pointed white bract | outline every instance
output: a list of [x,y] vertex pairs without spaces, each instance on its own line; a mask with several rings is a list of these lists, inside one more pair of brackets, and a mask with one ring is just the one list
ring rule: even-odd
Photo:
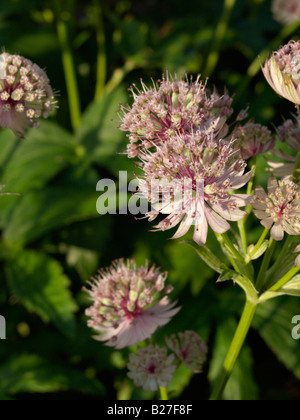
[[151,337],[157,328],[167,324],[180,309],[175,307],[176,303],[171,303],[168,296],[173,289],[169,286],[164,286],[168,273],[162,273],[154,266],[137,267],[134,261],[117,260],[110,268],[100,271],[98,276],[90,283],[90,288],[86,289],[93,303],[91,307],[86,310],[86,315],[90,318],[87,325],[100,334],[93,338],[110,346],[119,349],[132,346]]
[[273,53],[262,68],[262,70],[266,79],[275,92],[279,95],[288,100],[296,105],[300,105],[300,42],[290,41],[288,44],[282,47],[277,51]]
[[3,128],[9,127],[18,137],[24,137],[26,130],[33,127],[37,127],[39,118],[47,118],[55,104],[53,91],[46,73],[40,67],[24,57],[17,55],[11,55],[3,52],[0,56],[0,126]]
[[174,362],[176,357],[172,354],[168,356],[167,348],[161,348],[156,345],[150,345],[145,348],[140,348],[137,350],[137,354],[130,354],[129,358],[129,362],[127,366],[129,370],[128,377],[132,379],[136,387],[143,387],[145,391],[151,392],[157,391],[159,387],[166,388],[169,383],[172,379],[173,375],[177,368]]
[[281,241],[284,237],[284,231],[289,235],[300,235],[300,183],[294,184],[292,176],[286,177],[278,182],[274,176],[269,178],[268,187],[268,195],[261,186],[256,188],[256,197],[252,203],[254,214],[261,220],[261,224],[267,229],[271,229],[271,235],[274,240]]

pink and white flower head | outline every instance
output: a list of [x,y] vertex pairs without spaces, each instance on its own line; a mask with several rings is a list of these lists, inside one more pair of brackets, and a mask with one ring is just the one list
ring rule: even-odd
[[131,158],[138,156],[141,150],[147,150],[155,145],[177,139],[179,135],[193,132],[213,120],[218,119],[219,124],[217,129],[223,128],[223,133],[227,134],[228,128],[225,121],[233,114],[232,103],[232,98],[226,93],[221,97],[215,89],[211,94],[207,89],[206,84],[203,84],[199,77],[194,82],[186,77],[186,80],[173,78],[168,74],[157,84],[153,82],[153,87],[148,87],[141,81],[142,90],[139,90],[135,85],[131,89],[134,101],[132,106],[123,107],[120,116],[122,123],[120,129],[129,133],[130,143],[128,147],[128,156]]
[[260,155],[265,153],[273,149],[275,145],[275,138],[267,127],[255,123],[251,121],[235,130],[234,134],[237,139],[238,143],[241,153],[242,158],[246,160],[254,156]]
[[157,391],[159,387],[166,388],[173,378],[173,375],[177,368],[174,362],[176,357],[172,354],[168,356],[167,348],[160,348],[156,345],[150,345],[145,348],[140,348],[137,350],[137,354],[130,354],[129,358],[129,362],[127,366],[129,370],[128,377],[132,379],[137,387],[143,387],[145,391],[152,392]]
[[38,121],[41,117],[47,119],[55,103],[54,96],[49,80],[46,74],[38,65],[34,64],[29,60],[19,55],[11,55],[5,52],[0,55],[0,126],[3,128],[9,127],[17,136],[23,137],[27,129],[38,126]]
[[300,20],[300,0],[273,0],[272,5],[272,9],[273,15],[275,20],[284,25],[288,25],[298,21]]
[[296,105],[300,105],[300,42],[290,41],[288,44],[282,47],[277,52],[273,52],[272,56],[268,59],[262,69],[266,79],[275,92],[276,92],[281,96],[290,101]]
[[91,318],[88,322],[88,326],[101,334],[93,338],[99,341],[103,341],[107,345],[119,349],[131,346],[151,337],[157,328],[167,324],[180,309],[175,307],[176,303],[170,303],[168,295],[173,289],[169,286],[165,287],[167,273],[162,273],[154,266],[149,268],[148,264],[142,267],[137,267],[134,261],[117,260],[110,268],[100,271],[98,276],[90,283],[91,289],[85,289],[90,295],[93,305],[86,310],[86,315]]
[[169,215],[157,225],[155,229],[163,231],[171,229],[179,225],[178,231],[172,238],[176,239],[184,236],[194,225],[194,241],[201,246],[206,243],[209,225],[218,235],[224,233],[230,229],[229,221],[237,221],[243,218],[246,213],[239,208],[247,205],[252,200],[250,195],[231,193],[245,185],[251,177],[251,172],[244,175],[246,164],[236,147],[234,139],[221,140],[215,125],[213,123],[207,128],[198,129],[195,133],[178,136],[156,147],[156,152],[148,151],[141,155],[143,175],[143,179],[140,180],[140,194],[151,203],[152,210],[147,215],[150,221],[154,220],[160,213]]
[[198,334],[193,331],[186,331],[183,333],[174,334],[166,338],[166,343],[170,350],[174,352],[177,356],[188,368],[194,372],[200,373],[206,360],[207,356],[208,349],[206,344],[201,338]]
[[290,119],[284,122],[284,124],[277,129],[277,134],[278,140],[288,146],[291,152],[287,154],[287,153],[280,150],[273,150],[272,155],[274,157],[268,157],[267,162],[270,167],[270,171],[276,176],[281,178],[293,174],[295,170],[296,160],[296,156],[300,148],[300,132],[299,121],[297,117],[294,121]]
[[294,184],[292,176],[285,177],[281,181],[277,181],[275,177],[269,177],[268,186],[268,195],[261,186],[256,188],[256,197],[252,203],[254,214],[261,220],[261,224],[267,229],[271,229],[271,235],[274,240],[281,241],[284,237],[284,231],[289,235],[300,235],[300,183]]

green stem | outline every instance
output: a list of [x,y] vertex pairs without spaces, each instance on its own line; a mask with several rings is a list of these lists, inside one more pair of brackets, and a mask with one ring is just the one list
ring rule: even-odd
[[127,75],[128,74],[137,67],[136,63],[133,61],[126,61],[123,67],[121,68],[117,68],[113,73],[111,77],[108,81],[105,87],[104,93],[107,94],[111,93],[114,90],[119,86]]
[[268,269],[276,246],[276,240],[275,242],[273,238],[271,238],[269,244],[269,246],[265,254],[259,273],[256,283],[256,289],[260,292],[263,288],[265,284],[266,278],[266,273]]
[[247,186],[247,194],[249,195],[253,194],[253,187],[255,180],[256,176],[257,160],[257,156],[253,156],[252,161],[251,170],[253,173],[251,178]]
[[246,231],[245,227],[245,223],[244,219],[239,221],[238,222],[238,226],[241,238],[243,249],[244,255],[246,256],[247,254],[248,244]]
[[229,237],[227,233],[225,233],[221,235],[224,240],[224,242],[234,256],[236,260],[237,260],[242,263],[244,263],[244,259],[240,253],[236,248],[233,243]]
[[284,258],[288,252],[291,245],[293,241],[293,237],[292,236],[288,236],[280,253],[277,259],[276,258],[276,262],[271,269],[267,277],[266,287],[269,288],[272,283],[274,274],[278,271],[282,264]]
[[295,169],[293,176],[295,184],[296,183],[298,183],[300,176],[300,149],[297,156],[297,159]]
[[217,26],[213,45],[210,51],[205,69],[203,73],[206,76],[210,76],[214,71],[217,65],[219,57],[219,52],[221,48],[222,42],[224,38],[227,31],[231,15],[236,2],[236,0],[224,0],[224,8],[222,16]]
[[101,0],[94,0],[95,21],[95,25],[97,32],[97,44],[98,48],[97,59],[97,80],[95,96],[95,101],[100,101],[104,93],[105,87],[106,77],[107,61],[105,43],[106,42],[105,37],[105,30],[103,21],[102,8]]
[[[252,274],[249,266],[247,265],[245,260],[238,250],[236,248],[233,243],[230,239],[226,232],[225,234],[220,235],[224,240],[224,242],[227,246],[231,252],[234,256],[235,259],[239,262],[240,262],[243,267],[245,274],[249,279],[253,279],[253,275]],[[239,273],[241,273],[241,271],[236,269],[234,265],[235,270]]]
[[257,307],[257,303],[247,301],[238,327],[232,342],[225,361],[223,367],[222,371],[219,377],[216,382],[212,393],[211,400],[213,401],[222,399],[221,398],[224,390],[235,366],[240,353],[242,348],[251,326]]
[[72,127],[74,131],[79,127],[81,118],[81,114],[79,92],[76,75],[74,61],[68,37],[68,26],[65,18],[69,16],[67,12],[62,12],[61,7],[61,3],[58,1],[56,1],[57,25],[57,30],[58,38],[60,45],[62,53],[62,59],[67,89],[69,104],[71,121]]
[[[237,263],[234,258],[227,254],[226,254],[228,258],[236,272],[242,275],[243,274]],[[224,246],[224,240],[223,236],[219,234],[215,234],[216,237],[221,246]]]
[[[245,226],[249,215],[251,211],[252,207],[251,205],[247,205],[246,211],[247,215],[243,219],[238,222],[238,226],[242,242],[243,250],[245,256],[247,255],[248,245],[246,230]],[[247,190],[247,194],[252,196],[253,192],[253,187],[255,180],[256,175],[257,157],[253,155],[252,161],[251,170],[253,174],[252,175],[251,179],[248,183]]]
[[273,287],[268,290],[270,291],[277,291],[280,289],[289,281],[299,272],[300,268],[300,267],[293,267],[289,272],[285,274],[285,276],[276,283]]
[[263,243],[265,239],[269,232],[269,230],[268,229],[264,229],[264,230],[259,240],[253,250],[249,255],[250,259],[252,258],[259,249]]
[[159,388],[160,392],[161,401],[167,401],[169,400],[168,396],[167,389],[163,387],[161,387]]

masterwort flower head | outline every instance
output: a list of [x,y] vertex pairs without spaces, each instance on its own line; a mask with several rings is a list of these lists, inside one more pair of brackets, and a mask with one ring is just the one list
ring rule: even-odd
[[254,156],[260,155],[265,153],[273,149],[275,145],[275,138],[267,127],[255,123],[251,121],[247,123],[243,126],[238,127],[235,131],[234,134],[237,138],[242,158],[246,160]]
[[95,337],[96,340],[106,342],[106,345],[119,349],[134,345],[152,336],[157,328],[168,323],[180,308],[174,308],[176,302],[171,304],[168,295],[173,289],[169,286],[164,286],[168,273],[162,273],[154,266],[137,267],[134,261],[117,260],[109,269],[100,271],[98,276],[90,283],[91,288],[86,290],[92,299],[93,305],[86,310],[86,315],[91,318],[88,322],[88,326],[101,334]]
[[300,235],[300,183],[296,184],[293,181],[293,177],[291,176],[286,177],[279,181],[277,181],[275,177],[271,176],[268,182],[268,195],[261,186],[256,188],[256,197],[252,203],[254,214],[261,220],[261,224],[267,229],[271,229],[271,235],[274,240],[281,241],[284,237],[284,231],[289,235]]
[[281,150],[273,150],[271,157],[268,157],[267,162],[270,167],[270,171],[277,177],[281,178],[290,175],[294,173],[297,158],[296,156],[300,148],[300,131],[299,120],[297,116],[294,121],[290,119],[284,122],[277,130],[277,137],[281,144],[285,144],[290,149],[287,153]]
[[25,131],[29,128],[38,127],[38,120],[42,117],[47,119],[55,103],[54,96],[49,80],[46,74],[40,67],[24,57],[17,55],[11,55],[5,52],[0,55],[0,126],[3,128],[9,127],[17,136],[24,137]]
[[206,344],[201,338],[198,334],[193,331],[186,331],[183,333],[174,334],[166,338],[166,343],[170,350],[174,352],[177,356],[188,368],[194,372],[200,373],[206,360],[208,349]]
[[[168,73],[167,76],[157,83],[153,83],[153,87],[148,87],[141,81],[142,89],[140,90],[134,85],[131,89],[134,101],[132,106],[123,107],[120,116],[122,123],[120,129],[129,133],[130,143],[128,147],[128,156],[131,158],[138,156],[141,150],[146,150],[158,144],[176,139],[179,134],[190,133],[200,127],[202,127],[213,119],[218,118],[219,125],[216,129],[222,128],[226,135],[228,128],[225,121],[234,113],[231,107],[233,99],[226,92],[221,97],[216,90],[209,92],[205,84],[200,80],[200,75],[194,82],[186,77],[186,79],[182,79],[172,78]],[[242,113],[239,117],[243,118]]]
[[300,0],[273,0],[272,5],[272,9],[273,15],[275,20],[284,25],[288,25],[298,21],[300,20]]
[[143,387],[146,391],[151,392],[157,391],[159,387],[166,387],[172,379],[173,375],[177,368],[174,364],[175,356],[172,354],[168,356],[167,348],[161,348],[156,345],[149,345],[147,348],[138,348],[137,354],[130,354],[129,358],[129,362],[127,366],[129,370],[128,377],[132,379],[137,387]]
[[178,231],[173,238],[176,239],[183,236],[194,226],[194,241],[201,246],[206,243],[208,231],[208,225],[219,235],[231,229],[228,221],[237,221],[243,218],[246,213],[239,208],[247,205],[252,200],[250,195],[231,193],[245,185],[251,177],[251,172],[244,175],[246,164],[235,145],[235,139],[220,140],[220,134],[216,128],[218,121],[205,128],[199,128],[195,133],[178,136],[156,147],[156,152],[146,151],[141,157],[142,163],[143,177],[140,181],[140,194],[151,203],[151,210],[147,215],[150,221],[154,220],[160,213],[169,215],[157,225],[155,229],[164,231],[171,229],[179,225]]
[[290,41],[288,44],[282,47],[277,52],[273,52],[272,56],[268,59],[262,69],[266,79],[270,85],[278,94],[296,105],[300,105],[300,42]]

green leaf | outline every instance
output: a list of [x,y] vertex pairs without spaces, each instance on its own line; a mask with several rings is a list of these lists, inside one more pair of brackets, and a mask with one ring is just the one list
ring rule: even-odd
[[263,294],[260,298],[260,301],[266,301],[270,299],[285,295],[300,297],[300,275],[296,275],[296,276],[284,285],[283,287],[276,291],[268,291]]
[[6,247],[9,252],[17,251],[25,245],[39,238],[46,233],[61,226],[85,219],[100,217],[97,212],[96,208],[96,204],[99,193],[95,193],[96,185],[94,191],[88,186],[84,189],[71,186],[68,188],[49,188],[28,193],[20,198],[18,204],[5,222],[3,238]]
[[172,398],[177,397],[175,396],[180,396],[184,390],[189,384],[194,373],[190,370],[182,363],[179,367],[174,374],[172,381],[169,383],[168,388],[168,392]]
[[[250,348],[245,345],[235,367],[223,394],[223,398],[227,400],[254,400],[258,399],[258,388],[255,382],[253,374],[253,361]],[[217,378],[221,370],[226,356],[237,326],[236,322],[233,318],[229,318],[224,322],[219,325],[215,341],[212,360],[210,364],[209,378],[211,382],[214,382]]]
[[86,157],[88,161],[99,163],[109,168],[113,166],[117,156],[116,155],[118,151],[124,151],[120,147],[125,138],[125,134],[116,128],[120,123],[117,117],[120,103],[124,103],[127,101],[127,97],[123,89],[117,89],[103,98],[100,102],[92,103],[82,117],[82,121],[77,133],[78,142],[86,149]]
[[65,335],[72,337],[75,333],[75,322],[74,313],[77,309],[77,306],[71,295],[68,287],[70,282],[66,275],[64,275],[62,268],[58,262],[41,253],[27,250],[21,253],[15,258],[9,261],[7,265],[7,273],[11,289],[14,294],[25,306],[28,310],[36,313],[46,322],[52,321]]
[[99,381],[89,378],[83,373],[75,369],[47,361],[37,355],[25,354],[13,356],[8,362],[0,366],[0,380],[2,392],[9,394],[14,394],[27,392],[38,393],[65,391],[72,390],[87,394],[102,396],[105,394],[105,388]]
[[8,162],[1,182],[12,188],[14,192],[22,193],[30,189],[34,189],[42,187],[62,169],[76,158],[78,147],[69,133],[53,123],[44,121],[38,129],[33,129],[29,131],[26,139],[22,140]]
[[182,241],[193,248],[201,259],[211,268],[217,272],[221,274],[224,270],[228,270],[228,267],[223,263],[215,256],[210,249],[205,246],[201,247],[198,246],[195,242],[190,240]]
[[82,248],[72,246],[68,248],[67,258],[67,262],[70,267],[74,267],[78,273],[83,282],[86,282],[90,277],[96,273],[98,267],[99,259],[99,254],[94,251]]
[[276,300],[271,300],[259,306],[253,324],[270,349],[271,349],[281,362],[299,378],[300,378],[300,360],[299,341],[294,340],[292,336],[292,330],[294,327],[292,320],[295,315],[300,315],[299,302],[299,298],[283,297]]
[[297,275],[293,278],[280,289],[282,291],[286,294],[288,295],[295,296],[300,296],[300,274],[298,275]]
[[[15,148],[17,147],[21,140],[16,138],[16,137],[10,129],[5,129],[0,131],[0,162],[1,174],[3,171],[3,169],[8,160],[11,158],[12,153],[13,153]],[[2,173],[1,175],[1,181],[2,179]]]

